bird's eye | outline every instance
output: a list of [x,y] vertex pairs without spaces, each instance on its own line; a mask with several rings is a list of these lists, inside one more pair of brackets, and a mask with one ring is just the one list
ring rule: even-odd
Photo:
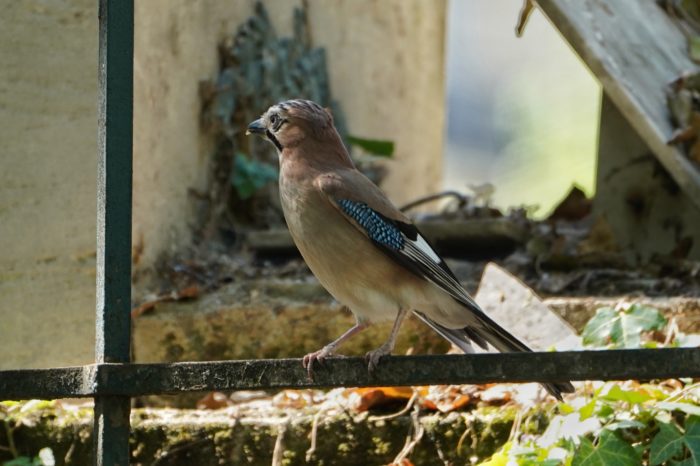
[[269,121],[273,129],[277,129],[278,126],[280,122],[280,118],[278,114],[273,114],[269,116]]

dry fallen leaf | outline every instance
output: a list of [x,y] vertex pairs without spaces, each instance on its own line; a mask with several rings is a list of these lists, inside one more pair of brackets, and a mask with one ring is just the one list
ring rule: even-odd
[[228,406],[231,404],[230,400],[227,395],[221,392],[211,392],[196,402],[196,409],[210,409],[208,410],[220,409]]
[[414,464],[408,459],[404,458],[399,462],[393,462],[387,465],[388,466],[414,466]]
[[615,252],[619,250],[619,247],[613,233],[612,229],[604,216],[597,216],[587,235],[578,245],[578,254],[588,254],[596,252]]
[[509,402],[512,398],[512,386],[505,384],[495,384],[479,393],[479,396],[482,402],[486,402],[490,405],[501,405]]
[[407,400],[411,398],[414,390],[410,387],[372,387],[370,388],[358,388],[350,389],[348,393],[350,404],[354,409],[361,412],[366,411],[372,408],[382,406],[400,400]]
[[272,400],[272,405],[281,408],[291,408],[300,409],[314,404],[315,400],[312,392],[308,390],[283,390],[274,396]]
[[573,185],[567,194],[554,209],[547,219],[550,221],[558,220],[575,221],[583,219],[590,214],[592,207],[592,199],[588,198],[583,190],[578,185]]
[[131,317],[135,318],[140,316],[146,312],[151,310],[158,304],[162,302],[175,301],[186,299],[193,299],[198,297],[201,292],[199,285],[193,284],[178,290],[175,290],[169,293],[157,296],[144,302],[131,310]]

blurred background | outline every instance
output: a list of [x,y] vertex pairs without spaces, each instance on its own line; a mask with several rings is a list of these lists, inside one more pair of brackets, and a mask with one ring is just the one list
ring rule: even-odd
[[468,185],[494,184],[494,204],[500,207],[521,206],[539,206],[534,215],[542,218],[557,204],[575,182],[590,197],[594,191],[598,125],[601,97],[601,86],[539,10],[533,11],[522,38],[514,33],[520,1],[514,0],[495,0],[487,2],[451,1],[448,8],[447,31],[446,139],[444,153],[443,183],[445,187],[468,192]]
[[[263,11],[253,1],[136,2],[135,23],[133,260],[136,285],[152,293],[159,288],[146,280],[162,264],[223,231],[225,247],[214,250],[216,258],[233,256],[226,243],[240,238],[241,229],[227,221],[243,209],[231,188],[245,171],[244,185],[262,189],[266,202],[262,208],[253,195],[245,204],[258,218],[256,225],[280,225],[274,190],[276,156],[266,144],[255,158],[270,167],[230,162],[242,152],[257,153],[237,127],[282,96],[319,95],[332,104],[349,135],[393,143],[392,158],[371,159],[381,169],[381,185],[398,205],[449,187],[470,194],[469,185],[493,184],[496,206],[539,206],[536,215],[543,215],[577,182],[591,195],[600,90],[590,75],[540,13],[535,11],[522,39],[513,33],[521,4],[519,0],[485,2],[394,0],[328,1],[263,2]],[[0,181],[0,339],[10,348],[0,367],[35,367],[92,362],[94,326],[95,182],[97,139],[97,4],[92,0],[54,1],[30,0],[8,3],[0,22],[0,138],[3,142]],[[298,52],[312,60],[310,68],[300,68],[302,85],[313,74],[317,86],[275,89],[276,76],[267,87],[246,67],[235,44],[247,41],[258,53],[265,43],[267,57],[282,76]],[[226,73],[240,73],[238,80],[252,79],[233,96],[225,91]],[[203,122],[213,114],[214,125]]]

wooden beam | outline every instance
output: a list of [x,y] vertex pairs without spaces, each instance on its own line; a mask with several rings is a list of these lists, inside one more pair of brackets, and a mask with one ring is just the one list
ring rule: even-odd
[[666,85],[683,73],[697,68],[688,55],[686,39],[671,19],[654,0],[538,0],[539,7],[601,83],[605,92],[671,175],[696,206],[700,207],[700,170],[679,148],[666,144],[673,132],[666,104],[665,93]]

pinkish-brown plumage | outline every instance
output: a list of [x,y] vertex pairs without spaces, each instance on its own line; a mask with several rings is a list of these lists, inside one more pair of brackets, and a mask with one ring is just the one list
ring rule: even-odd
[[[285,218],[294,241],[309,267],[324,287],[341,303],[348,307],[356,316],[357,324],[338,339],[318,351],[305,356],[304,361],[311,377],[314,362],[332,354],[343,341],[373,322],[385,320],[395,320],[388,342],[368,355],[370,371],[376,366],[381,357],[391,352],[402,320],[410,310],[440,334],[467,352],[471,351],[471,341],[485,347],[487,342],[500,351],[531,351],[526,346],[489,318],[463,289],[447,266],[424,239],[406,216],[393,206],[381,190],[355,168],[335,128],[331,114],[313,102],[302,100],[291,100],[272,106],[264,115],[249,126],[249,132],[262,134],[278,148],[280,164],[280,196]],[[561,393],[574,390],[570,383],[544,384],[550,393],[561,399]]]

